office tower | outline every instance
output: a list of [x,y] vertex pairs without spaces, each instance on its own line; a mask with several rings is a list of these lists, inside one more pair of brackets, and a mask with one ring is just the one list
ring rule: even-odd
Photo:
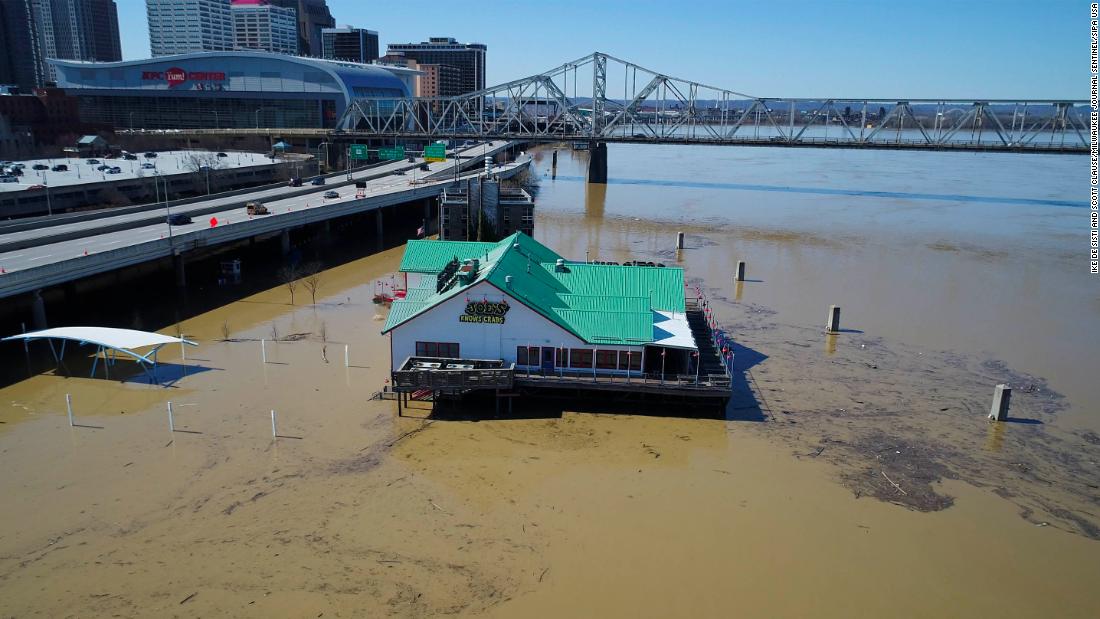
[[329,59],[344,60],[365,63],[369,63],[379,58],[378,51],[378,32],[349,26],[344,26],[340,28],[323,28],[322,36],[323,57]]
[[43,85],[46,80],[46,68],[41,48],[38,13],[35,0],[3,0],[0,4],[0,85],[17,85],[24,93]]
[[298,46],[300,55],[318,57],[322,56],[323,50],[323,29],[335,27],[335,21],[328,8],[325,0],[270,0],[270,4],[284,8],[295,9],[297,14],[298,28]]
[[454,38],[444,37],[432,37],[427,42],[402,44],[389,44],[388,53],[403,53],[405,57],[414,60],[420,65],[431,64],[445,65],[458,69],[457,92],[440,92],[440,96],[451,96],[483,89],[485,85],[485,60],[487,48],[484,44],[472,43],[459,43]]
[[298,54],[298,46],[297,13],[295,9],[279,7],[261,0],[233,0],[231,10],[235,34],[235,49],[260,50],[278,53]]
[[226,51],[234,49],[234,27],[230,0],[146,0],[151,52],[153,56],[169,55],[197,51]]

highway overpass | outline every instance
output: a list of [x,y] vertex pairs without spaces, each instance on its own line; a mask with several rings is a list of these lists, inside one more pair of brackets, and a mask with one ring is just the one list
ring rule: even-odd
[[[328,180],[328,185],[297,188],[277,186],[173,206],[170,213],[189,215],[194,220],[188,225],[167,226],[165,208],[154,205],[117,214],[112,211],[90,213],[33,222],[10,222],[0,226],[0,299],[28,293],[102,273],[171,256],[176,259],[177,277],[182,277],[184,253],[250,238],[283,234],[284,247],[288,246],[290,229],[368,211],[376,211],[377,233],[381,234],[383,208],[439,195],[444,188],[455,181],[455,160],[428,164],[429,171],[419,171],[420,159],[413,163],[402,160],[354,173],[350,181],[342,174]],[[461,164],[482,170],[482,157],[499,153],[511,146],[500,140],[462,150]],[[506,179],[524,169],[531,160],[525,158],[493,168],[493,173]],[[263,202],[272,213],[265,216],[248,216],[244,204],[254,199]],[[366,181],[363,197],[356,197],[355,181]],[[341,197],[327,200],[322,195],[328,191],[337,191]]]

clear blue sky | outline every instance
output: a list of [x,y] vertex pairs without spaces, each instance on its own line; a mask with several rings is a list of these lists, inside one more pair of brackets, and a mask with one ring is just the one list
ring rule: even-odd
[[[387,43],[423,41],[432,35],[488,44],[487,84],[495,84],[546,70],[597,50],[620,57],[659,72],[759,96],[953,98],[1087,98],[1089,71],[1089,3],[1081,0],[922,0],[918,1],[848,0],[727,1],[509,0],[486,2],[327,0],[337,23],[378,30],[382,51]],[[144,0],[117,0],[124,59],[148,58],[149,46]]]

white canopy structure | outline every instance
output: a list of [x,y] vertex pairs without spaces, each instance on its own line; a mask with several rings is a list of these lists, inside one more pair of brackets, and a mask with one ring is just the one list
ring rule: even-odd
[[[92,344],[98,346],[91,372],[93,377],[101,355],[106,351],[120,352],[135,359],[152,380],[156,382],[157,354],[160,348],[168,344],[177,343],[184,345],[198,346],[196,343],[182,338],[167,336],[159,333],[128,329],[100,327],[60,327],[5,337],[2,341],[17,340],[31,341],[42,339],[47,340],[56,361],[60,363],[68,341],[76,341],[79,345]],[[112,359],[104,357],[105,376],[109,377],[109,365],[113,363]],[[53,343],[53,339],[62,340],[60,355]],[[138,353],[137,348],[153,348],[144,354]]]

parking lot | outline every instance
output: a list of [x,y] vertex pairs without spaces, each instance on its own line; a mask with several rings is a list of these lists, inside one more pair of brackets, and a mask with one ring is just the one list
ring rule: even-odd
[[[265,154],[235,151],[225,151],[226,157],[217,157],[214,151],[166,151],[158,152],[156,157],[146,158],[143,153],[135,153],[137,160],[129,160],[119,157],[109,159],[102,157],[75,158],[63,157],[48,159],[24,160],[12,162],[24,164],[23,175],[17,177],[17,182],[0,182],[0,192],[22,191],[41,184],[51,187],[69,186],[97,182],[134,179],[157,174],[170,175],[198,171],[202,165],[208,165],[213,169],[245,168],[250,166],[271,164],[272,160]],[[120,172],[114,173],[97,169],[104,165],[118,167]],[[54,167],[60,165],[68,166],[66,171],[53,171]],[[46,166],[46,170],[34,170],[35,165]],[[94,160],[98,163],[88,163]]]

